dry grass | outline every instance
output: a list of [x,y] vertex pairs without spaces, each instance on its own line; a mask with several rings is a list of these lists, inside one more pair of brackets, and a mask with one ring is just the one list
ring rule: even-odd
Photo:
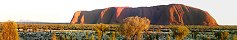
[[2,35],[3,37],[4,35],[3,40],[19,40],[19,39],[18,35],[19,37],[17,29],[17,24],[16,23],[12,21],[7,21],[9,22],[4,22],[3,24],[2,31]]
[[93,27],[96,31],[100,31],[104,32],[108,30],[109,26],[106,24],[97,24]]

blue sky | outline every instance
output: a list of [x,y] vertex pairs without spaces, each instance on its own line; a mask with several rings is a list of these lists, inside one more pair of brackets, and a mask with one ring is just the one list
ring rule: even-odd
[[75,11],[87,10],[87,11],[95,9],[101,9],[109,7],[146,7],[160,5],[166,5],[174,3],[187,5],[207,11],[217,20],[218,24],[225,25],[236,25],[237,23],[237,18],[235,10],[237,6],[236,7],[237,2],[233,0],[181,0],[183,1],[177,0],[145,0],[147,1],[141,0],[0,0],[0,22],[7,21],[7,20],[20,21],[30,21],[49,22],[70,22],[71,19]]

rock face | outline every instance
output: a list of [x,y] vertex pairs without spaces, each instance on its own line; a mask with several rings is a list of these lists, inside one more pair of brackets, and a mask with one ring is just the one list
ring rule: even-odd
[[151,21],[151,24],[166,25],[197,25],[203,25],[212,26],[216,26],[218,25],[215,20],[208,12],[195,8],[187,6],[180,4],[171,4],[169,5],[164,5],[149,7],[140,7],[136,8],[124,7],[112,7],[104,9],[100,9],[89,11],[79,11],[75,12],[75,13],[71,21],[71,24],[75,24],[79,23],[84,24],[93,24],[97,23],[114,24],[118,24],[123,22],[121,21],[125,18],[132,16],[146,17],[147,18]]

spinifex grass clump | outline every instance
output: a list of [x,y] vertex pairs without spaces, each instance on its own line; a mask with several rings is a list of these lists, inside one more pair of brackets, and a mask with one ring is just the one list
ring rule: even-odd
[[189,33],[190,32],[188,28],[184,26],[180,26],[177,28],[176,29],[174,32],[174,34],[176,38],[174,39],[179,40],[184,40],[184,39]]
[[17,28],[17,24],[16,23],[12,21],[7,21],[9,22],[5,22],[1,25],[3,25],[2,28],[2,35],[0,36],[4,36],[3,39],[4,40],[19,40]]
[[137,38],[136,40],[141,40],[142,32],[148,30],[150,23],[149,19],[145,18],[141,18],[141,17],[136,16],[134,17],[129,17],[124,19],[123,22],[122,26],[118,27],[118,31],[121,32],[119,33],[126,37],[127,40],[131,40],[131,38],[135,36],[136,34]]

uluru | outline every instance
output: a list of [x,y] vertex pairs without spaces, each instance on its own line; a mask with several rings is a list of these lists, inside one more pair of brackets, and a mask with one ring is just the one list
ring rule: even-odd
[[70,23],[73,24],[95,24],[99,23],[110,24],[119,24],[123,22],[121,21],[125,18],[133,16],[145,17],[149,19],[151,22],[151,24],[160,25],[199,25],[212,26],[216,26],[218,25],[215,19],[206,11],[196,8],[189,6],[188,6],[181,4],[171,4],[167,5],[162,5],[147,7],[138,7],[134,8],[130,7],[111,7],[103,9],[98,9],[90,11],[76,11],[74,14],[72,19]]

